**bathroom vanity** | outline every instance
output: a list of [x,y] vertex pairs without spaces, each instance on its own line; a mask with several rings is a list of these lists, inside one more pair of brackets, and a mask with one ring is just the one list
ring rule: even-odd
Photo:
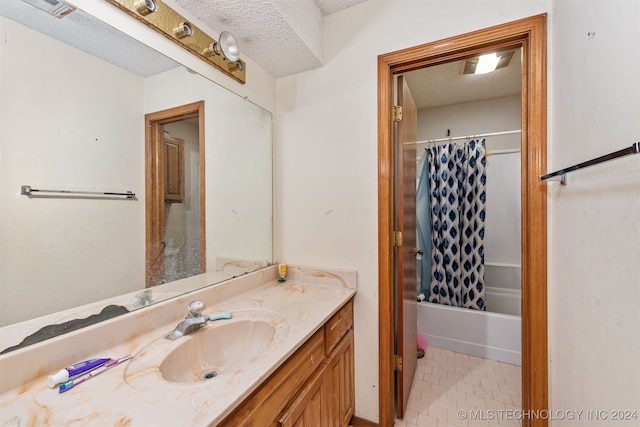
[[[355,397],[354,380],[353,300],[356,292],[356,272],[320,270],[290,266],[286,283],[276,281],[276,267],[272,266],[240,277],[0,356],[0,426],[21,425],[88,425],[92,424],[140,426],[186,425],[193,426],[347,426],[354,412]],[[132,353],[133,358],[63,393],[46,386],[47,375],[79,361],[102,356],[115,358]],[[174,341],[164,338],[184,318],[189,302],[202,299],[207,314],[230,311],[234,317],[227,320],[216,320]]]
[[349,300],[345,305],[308,340],[267,380],[250,396],[235,409],[220,425],[230,427],[275,425],[285,427],[300,426],[348,426],[354,411],[355,397],[354,378],[353,301]]

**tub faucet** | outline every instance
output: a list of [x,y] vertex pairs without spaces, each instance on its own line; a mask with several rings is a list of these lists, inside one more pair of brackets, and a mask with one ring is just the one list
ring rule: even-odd
[[171,333],[165,336],[166,339],[175,340],[196,330],[207,324],[209,320],[209,315],[202,315],[202,311],[205,307],[204,303],[199,300],[191,302],[188,307],[189,312],[183,321],[181,321]]

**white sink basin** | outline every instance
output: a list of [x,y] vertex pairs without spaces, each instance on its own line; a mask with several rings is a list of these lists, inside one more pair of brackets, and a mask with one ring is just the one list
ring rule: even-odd
[[169,383],[188,384],[218,381],[241,370],[246,370],[250,364],[278,345],[288,335],[288,324],[282,316],[265,310],[245,310],[234,312],[231,319],[214,321],[199,329],[174,341],[161,338],[155,340],[135,355],[125,370],[125,380],[131,385],[148,387],[154,383],[148,382],[153,378]]

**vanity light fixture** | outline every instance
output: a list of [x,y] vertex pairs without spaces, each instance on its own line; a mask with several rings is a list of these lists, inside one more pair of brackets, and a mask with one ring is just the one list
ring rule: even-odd
[[238,71],[243,71],[244,69],[244,63],[239,61],[235,61],[237,62],[231,62],[229,63],[227,69],[228,67],[229,72]]
[[203,51],[203,55],[208,56],[217,55],[221,55],[230,62],[234,62],[238,61],[239,57],[239,50],[235,38],[228,31],[223,31],[220,35],[218,42],[213,42]]
[[239,58],[239,49],[235,37],[227,31],[223,31],[219,36],[218,45],[221,51],[221,54],[228,60],[232,62],[236,62]]
[[[167,0],[102,0],[114,5],[139,21],[171,40],[230,77],[243,84],[246,82],[246,62],[239,58],[240,54],[236,40],[227,30],[221,33],[217,41],[196,25],[190,22],[182,15],[167,4]],[[35,1],[51,2],[63,0],[28,0]]]
[[182,22],[175,28],[173,30],[174,35],[179,39],[185,38],[193,35],[193,29],[189,23],[187,22]]
[[467,59],[463,64],[461,74],[485,74],[507,66],[508,66],[516,50],[508,50],[510,51],[494,52]]
[[136,0],[133,6],[140,15],[145,16],[156,11],[158,8],[156,0]]

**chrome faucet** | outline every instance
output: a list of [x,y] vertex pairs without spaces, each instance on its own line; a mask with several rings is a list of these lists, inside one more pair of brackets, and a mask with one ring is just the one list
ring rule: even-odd
[[199,300],[191,302],[188,307],[189,312],[183,321],[181,321],[171,333],[165,336],[166,339],[175,340],[196,330],[207,324],[209,317],[208,315],[203,315],[202,312],[205,307],[204,303]]

